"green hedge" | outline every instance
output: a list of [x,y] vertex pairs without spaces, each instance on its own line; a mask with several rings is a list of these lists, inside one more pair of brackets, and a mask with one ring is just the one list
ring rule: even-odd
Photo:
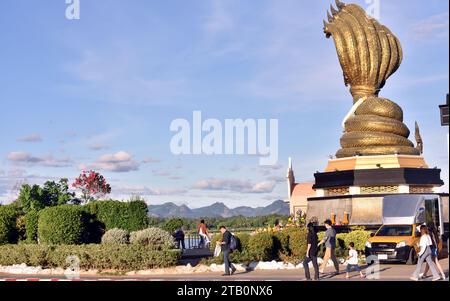
[[9,205],[4,206],[0,206],[0,244],[15,243],[18,241],[18,234],[16,226],[17,219],[19,214],[18,210],[15,206]]
[[40,266],[43,268],[69,268],[68,256],[75,256],[79,258],[80,262],[80,269],[84,270],[93,269],[104,270],[131,271],[174,266],[180,257],[180,250],[173,250],[157,251],[147,247],[138,245],[100,245],[96,244],[86,245],[44,245],[21,244],[17,245],[8,245],[0,246],[0,265],[6,266],[24,263],[29,266]]
[[270,261],[276,259],[278,254],[279,248],[276,248],[276,238],[273,234],[266,232],[262,232],[251,236],[249,240],[248,247],[249,253],[258,261]]
[[35,210],[31,210],[25,215],[25,219],[26,235],[25,233],[27,243],[36,243],[38,238],[38,229],[39,211]]
[[88,216],[81,206],[71,205],[63,205],[59,206],[46,208],[40,211],[38,222],[38,238],[40,243],[49,244],[80,244],[87,241],[87,232],[86,230],[89,220]]
[[307,232],[306,228],[302,227],[290,227],[292,228],[287,228],[282,231],[278,232],[276,235],[279,241],[279,257],[285,261],[297,263],[301,262],[304,258],[306,254],[307,246]]
[[148,209],[146,203],[142,201],[123,202],[111,200],[105,201],[95,201],[86,205],[86,210],[96,218],[100,222],[103,224],[106,231],[112,229],[117,228],[129,231],[129,232],[141,230],[147,228],[148,222]]
[[[275,233],[263,232],[252,235],[241,233],[236,234],[241,241],[242,250],[233,252],[229,258],[236,263],[247,263],[253,261],[265,261],[280,260],[297,264],[301,262],[305,256],[307,248],[307,230],[303,227],[291,227]],[[337,240],[336,254],[339,258],[348,256],[348,246],[350,242],[354,242],[357,250],[361,252],[364,250],[365,244],[371,232],[362,230],[356,230],[349,233],[343,233],[337,234],[336,240]],[[215,243],[221,239],[222,235],[217,233],[212,239],[211,246],[211,250],[215,249]],[[223,256],[203,261],[206,263],[223,263]],[[318,255],[323,258],[325,248],[323,245]],[[319,242],[324,236],[325,232],[318,232]]]
[[149,228],[138,231],[130,232],[129,242],[132,244],[137,244],[147,246],[150,248],[159,250],[172,249],[174,248],[174,239],[170,233],[162,229],[153,227],[154,228]]

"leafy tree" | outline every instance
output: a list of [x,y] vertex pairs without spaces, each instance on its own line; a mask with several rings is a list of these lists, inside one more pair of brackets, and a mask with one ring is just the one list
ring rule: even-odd
[[185,225],[185,222],[180,218],[172,218],[174,219],[169,219],[167,220],[162,228],[168,232],[171,233],[173,233],[180,228]]
[[32,210],[40,210],[46,207],[45,201],[43,197],[43,190],[39,185],[35,185],[31,186],[28,184],[24,184],[21,189],[17,200],[20,205],[25,213],[26,213]]
[[77,177],[72,185],[75,189],[80,189],[82,194],[82,198],[86,204],[91,201],[101,197],[111,192],[111,187],[106,181],[104,177],[100,174],[94,171],[83,171],[78,178]]
[[52,181],[48,181],[44,183],[43,187],[38,185],[34,185],[24,184],[21,189],[18,197],[17,201],[25,214],[33,210],[38,211],[48,207],[56,206],[66,204],[73,201],[75,194],[70,192],[69,193],[68,179],[63,178],[59,180],[59,182]]
[[43,191],[44,197],[49,207],[50,206],[54,206],[67,204],[73,200],[76,194],[69,192],[68,178],[63,178],[57,183],[53,181],[48,181],[44,184]]

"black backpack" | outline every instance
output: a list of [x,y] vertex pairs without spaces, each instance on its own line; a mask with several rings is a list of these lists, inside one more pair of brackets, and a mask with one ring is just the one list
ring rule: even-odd
[[235,235],[231,235],[229,247],[230,251],[240,250],[240,242],[239,237],[238,239]]

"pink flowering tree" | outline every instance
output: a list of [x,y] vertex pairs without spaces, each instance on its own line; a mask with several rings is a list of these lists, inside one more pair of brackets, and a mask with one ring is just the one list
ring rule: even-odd
[[73,182],[72,187],[76,189],[80,189],[82,194],[82,198],[86,204],[87,203],[101,197],[111,192],[111,187],[106,181],[104,177],[100,173],[90,170],[92,171],[83,171],[78,178],[76,178],[74,184]]

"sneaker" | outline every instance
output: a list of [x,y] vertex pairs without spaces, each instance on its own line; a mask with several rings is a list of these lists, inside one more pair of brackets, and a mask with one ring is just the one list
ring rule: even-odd
[[413,276],[409,278],[411,279],[409,280],[417,281],[420,279],[418,278]]
[[443,273],[441,276],[442,280],[446,280],[446,275]]
[[433,278],[432,281],[440,281],[441,279],[441,277],[435,277],[437,278]]
[[231,270],[231,275],[232,275],[236,272],[236,268],[233,267]]
[[419,275],[419,279],[424,279],[425,277],[424,273],[420,273]]

